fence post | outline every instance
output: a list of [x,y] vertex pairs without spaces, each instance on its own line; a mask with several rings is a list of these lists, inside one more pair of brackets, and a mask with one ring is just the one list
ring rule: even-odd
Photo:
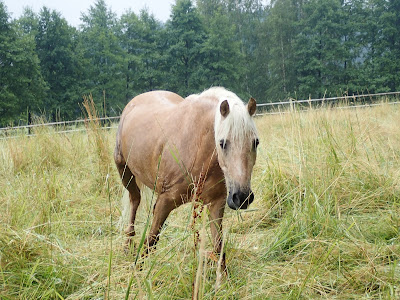
[[32,125],[32,116],[31,111],[28,111],[28,135],[31,135],[31,126],[29,125]]

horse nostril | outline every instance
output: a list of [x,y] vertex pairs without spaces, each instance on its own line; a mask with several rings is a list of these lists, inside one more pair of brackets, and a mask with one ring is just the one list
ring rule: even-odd
[[254,196],[253,192],[251,192],[249,198],[249,204],[251,204],[254,200]]
[[239,208],[241,205],[241,203],[239,193],[234,193],[232,199],[235,205]]
[[236,193],[231,194],[230,193],[227,201],[230,208],[237,210],[238,209],[247,209],[248,206],[252,203],[254,199],[254,195],[252,191],[248,192],[237,191]]

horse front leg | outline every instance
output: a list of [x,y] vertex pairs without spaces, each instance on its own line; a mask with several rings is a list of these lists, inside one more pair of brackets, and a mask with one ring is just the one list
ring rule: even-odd
[[155,246],[159,238],[160,231],[165,221],[170,213],[176,206],[176,202],[166,193],[164,194],[160,194],[157,199],[156,202],[153,213],[153,220],[150,231],[146,239],[145,248],[143,253],[143,257],[147,255],[151,249],[155,248]]
[[210,203],[209,209],[210,215],[210,223],[211,231],[214,247],[214,252],[217,256],[221,262],[221,269],[226,273],[225,253],[222,253],[223,236],[222,235],[222,221],[224,213],[225,204],[226,202],[225,198],[222,198]]

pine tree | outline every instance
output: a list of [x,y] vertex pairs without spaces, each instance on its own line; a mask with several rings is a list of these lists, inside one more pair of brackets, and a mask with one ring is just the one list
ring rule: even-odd
[[124,52],[124,68],[123,68],[125,75],[125,98],[128,99],[139,93],[140,88],[138,79],[142,71],[140,58],[139,56],[142,49],[140,41],[141,37],[142,25],[137,15],[133,11],[129,11],[122,15],[119,24],[119,36],[118,36],[121,47]]
[[103,103],[103,96],[105,97],[106,105],[109,108],[108,113],[114,114],[118,114],[124,106],[126,102],[126,89],[124,69],[124,62],[125,60],[123,51],[117,37],[118,33],[117,19],[115,14],[107,6],[104,0],[97,0],[94,5],[89,8],[87,14],[83,14],[81,18],[83,22],[81,36],[84,49],[84,56],[88,63],[87,71],[88,75],[87,92],[92,94],[96,102]]
[[201,85],[200,78],[194,75],[197,69],[201,64],[200,56],[200,52],[205,39],[205,31],[196,8],[193,4],[191,0],[177,0],[172,9],[171,19],[167,24],[168,45],[167,64],[167,69],[170,70],[168,75],[169,79],[166,85],[167,89],[177,92],[183,96],[199,91]]
[[37,53],[40,60],[40,64],[43,76],[49,88],[44,104],[46,113],[50,115],[53,120],[59,117],[63,119],[70,119],[78,116],[80,111],[79,104],[82,100],[82,91],[80,86],[82,70],[81,59],[76,51],[75,29],[69,26],[64,18],[56,11],[51,11],[47,8],[43,7],[40,12],[35,36]]
[[347,54],[343,41],[343,25],[341,21],[344,17],[340,0],[311,0],[304,4],[302,10],[303,15],[298,24],[300,30],[296,37],[295,43],[296,55],[296,63],[295,67],[298,72],[299,80],[298,92],[300,97],[322,97],[332,94],[336,95],[341,92],[341,83],[343,82],[344,66],[344,61]]
[[396,91],[400,89],[400,0],[370,0],[368,3],[368,17],[366,39],[366,43],[368,53],[367,58],[365,63],[370,85],[369,90],[373,92],[377,92]]
[[129,11],[122,16],[120,22],[121,29],[120,40],[126,59],[125,65],[126,75],[126,86],[127,94],[131,97],[135,94],[143,92],[162,88],[163,70],[162,37],[163,29],[161,23],[152,15],[146,10],[142,10],[139,17],[134,13]]
[[7,126],[28,112],[40,112],[42,101],[44,97],[46,89],[46,85],[40,72],[39,61],[35,51],[35,44],[32,37],[24,33],[22,29],[18,27],[16,23],[9,22],[9,17],[4,4],[0,1],[0,123]]
[[297,81],[297,73],[294,67],[295,62],[294,47],[294,40],[297,34],[296,25],[300,7],[296,1],[290,0],[278,0],[272,2],[268,17],[265,23],[265,32],[269,34],[265,40],[269,48],[268,68],[270,76],[269,81],[274,83],[269,88],[267,92],[268,97],[275,100],[284,99],[289,96],[293,96]]
[[147,10],[142,10],[139,18],[142,25],[142,29],[140,42],[143,50],[140,56],[143,71],[140,75],[139,80],[139,85],[141,88],[141,92],[158,89],[162,89],[164,85],[162,81],[168,79],[163,77],[165,76],[165,45],[167,41],[165,39],[165,31],[160,22],[155,19],[154,15],[150,14]]
[[240,79],[242,75],[243,57],[240,51],[240,43],[235,38],[235,28],[230,21],[222,6],[220,6],[211,11],[208,15],[204,15],[202,20],[207,30],[207,36],[201,48],[201,64],[195,73],[203,89],[213,86],[223,86],[239,93]]
[[239,43],[241,53],[243,57],[243,63],[240,67],[240,82],[239,93],[242,97],[250,95],[254,97],[261,102],[265,100],[265,91],[267,90],[269,82],[266,80],[267,70],[267,59],[268,53],[266,52],[264,40],[266,32],[262,32],[262,24],[267,16],[261,0],[222,0],[226,9],[228,17],[231,22],[235,27],[235,40]]

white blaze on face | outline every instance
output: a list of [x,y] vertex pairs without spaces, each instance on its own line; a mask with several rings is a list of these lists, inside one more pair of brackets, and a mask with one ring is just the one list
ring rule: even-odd
[[243,169],[241,165],[239,163],[236,167],[236,173],[239,178],[240,178],[242,177],[244,172],[243,173]]

